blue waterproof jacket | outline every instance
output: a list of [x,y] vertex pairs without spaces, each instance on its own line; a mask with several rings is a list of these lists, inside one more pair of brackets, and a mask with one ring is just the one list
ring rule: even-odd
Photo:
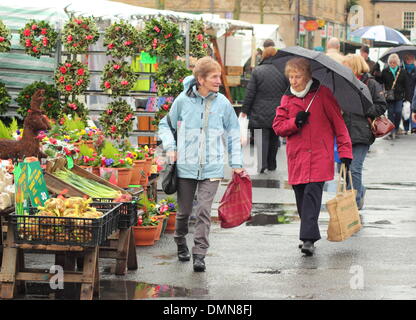
[[[178,177],[199,180],[224,177],[224,162],[225,146],[227,146],[229,165],[233,168],[242,168],[242,159],[239,122],[233,107],[227,98],[223,94],[211,92],[206,98],[200,95],[196,88],[193,76],[187,76],[184,81],[184,90],[175,100],[169,113],[172,125],[177,132],[177,146],[167,121],[167,115],[160,121],[158,134],[166,151],[177,150],[177,161]],[[204,115],[210,100],[210,106],[207,129],[204,131]],[[185,93],[191,86],[194,94],[190,97]]]

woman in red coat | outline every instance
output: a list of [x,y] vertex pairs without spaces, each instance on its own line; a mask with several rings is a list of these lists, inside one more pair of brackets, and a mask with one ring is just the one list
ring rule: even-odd
[[[329,89],[321,85],[318,80],[312,78],[311,68],[308,60],[303,58],[293,58],[285,65],[285,74],[290,83],[290,91],[283,96],[280,106],[276,110],[276,116],[273,123],[273,128],[276,134],[287,138],[286,151],[287,155],[289,184],[293,185],[298,212],[301,218],[300,239],[304,243],[300,247],[303,254],[314,255],[314,243],[321,238],[318,225],[324,182],[334,179],[334,136],[338,145],[338,151],[342,162],[349,167],[352,157],[352,146],[350,137],[342,116],[340,107]],[[310,103],[310,109],[306,110]]]

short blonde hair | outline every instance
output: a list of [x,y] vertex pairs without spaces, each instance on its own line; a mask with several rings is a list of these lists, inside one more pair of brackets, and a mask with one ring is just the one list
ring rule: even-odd
[[307,77],[312,78],[312,74],[311,67],[309,60],[304,58],[293,58],[288,61],[287,62],[285,68],[285,73],[286,77],[289,77],[289,73],[293,71],[301,72],[305,74]]
[[273,56],[276,55],[277,51],[274,47],[266,47],[263,52],[262,54],[262,58],[263,60]]
[[222,70],[220,64],[211,57],[207,56],[197,60],[193,69],[193,74],[196,80],[199,76],[205,79],[208,75],[209,73],[218,71],[221,72]]
[[360,55],[356,54],[347,54],[344,59],[343,64],[352,69],[353,73],[357,75],[361,75],[370,71],[370,69],[364,58]]
[[390,62],[394,60],[396,61],[399,66],[400,64],[400,60],[399,56],[395,53],[391,54],[390,54],[388,58],[388,64],[390,64]]

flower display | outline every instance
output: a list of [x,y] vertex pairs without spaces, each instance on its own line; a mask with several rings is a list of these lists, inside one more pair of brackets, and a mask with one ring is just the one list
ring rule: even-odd
[[11,101],[11,97],[7,91],[4,83],[2,82],[0,82],[0,115],[6,113],[8,109],[9,105]]
[[6,27],[2,21],[0,19],[0,52],[6,52],[10,51],[11,45],[11,34],[10,30]]
[[176,212],[178,209],[178,204],[176,199],[172,197],[168,197],[164,199],[163,199],[158,202],[158,210],[160,214],[164,214],[167,216],[169,216],[170,212]]
[[94,18],[90,17],[72,17],[65,25],[63,31],[61,40],[65,48],[69,53],[76,54],[86,53],[88,50],[88,46],[93,44],[98,41],[99,37],[98,29],[95,23]]
[[128,63],[124,61],[122,62],[117,62],[113,60],[107,63],[104,68],[103,73],[101,80],[101,88],[105,91],[109,92],[111,96],[117,96],[125,94],[132,89],[138,77],[132,72]]
[[156,126],[157,127],[161,119],[168,114],[172,105],[172,102],[168,102],[165,102],[158,110],[155,115],[154,120],[152,120],[152,125]]
[[107,51],[107,55],[119,58],[131,56],[135,55],[139,50],[140,44],[140,40],[139,33],[130,23],[123,21],[113,23],[113,24],[106,29],[103,42],[105,47]]
[[198,59],[208,55],[208,49],[210,41],[208,37],[204,32],[204,24],[202,20],[198,21],[194,20],[191,24],[190,33],[190,55]]
[[52,29],[49,23],[43,20],[39,21],[34,20],[30,20],[23,28],[19,30],[20,39],[20,43],[25,49],[26,53],[39,59],[41,55],[46,55],[50,54],[55,47],[58,35],[56,31]]
[[57,89],[53,86],[41,81],[37,81],[27,86],[21,90],[16,100],[19,107],[17,111],[22,117],[26,117],[28,109],[30,108],[30,104],[32,96],[39,88],[45,90],[44,97],[45,95],[45,100],[41,107],[45,112],[48,117],[52,119],[56,119],[60,117],[61,111],[61,103],[59,97],[59,93]]
[[49,157],[46,159],[53,159],[68,156],[70,156],[74,158],[78,158],[79,149],[72,144],[68,142],[50,137],[46,136],[45,132],[40,132],[38,137],[41,141],[42,151]]
[[191,74],[191,70],[187,69],[184,61],[178,60],[174,60],[174,61],[160,65],[154,77],[157,86],[158,96],[171,97],[175,97],[179,95],[183,90],[183,81],[185,77]]
[[89,84],[90,79],[89,78],[90,73],[87,66],[81,62],[75,61],[67,61],[60,64],[55,71],[55,80],[56,86],[61,93],[66,96],[73,95],[82,94],[87,88]]
[[158,18],[154,18],[146,22],[144,29],[140,32],[140,36],[143,46],[144,51],[153,56],[163,56],[168,60],[173,59],[177,56],[181,56],[185,53],[184,36],[180,32],[179,27],[175,23],[170,21],[163,17]]
[[82,120],[85,122],[87,119],[88,114],[88,110],[84,103],[83,103],[76,99],[70,99],[70,100],[64,103],[63,105],[62,114],[69,115],[73,117],[77,116]]
[[127,137],[129,132],[132,131],[134,118],[133,111],[129,104],[125,100],[119,99],[114,101],[109,104],[104,112],[100,115],[99,121],[103,128],[104,134],[115,139],[119,138],[123,138]]

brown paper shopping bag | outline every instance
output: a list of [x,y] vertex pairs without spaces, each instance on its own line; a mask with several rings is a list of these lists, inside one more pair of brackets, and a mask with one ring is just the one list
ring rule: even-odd
[[[349,175],[351,186],[350,190],[346,190],[346,171],[345,164],[342,164],[340,171],[336,197],[328,201],[326,204],[330,217],[327,233],[327,239],[330,241],[344,241],[352,235],[360,230],[362,226],[356,202],[356,190],[353,189],[351,172],[349,170]],[[341,178],[343,178],[343,182],[341,182]]]

